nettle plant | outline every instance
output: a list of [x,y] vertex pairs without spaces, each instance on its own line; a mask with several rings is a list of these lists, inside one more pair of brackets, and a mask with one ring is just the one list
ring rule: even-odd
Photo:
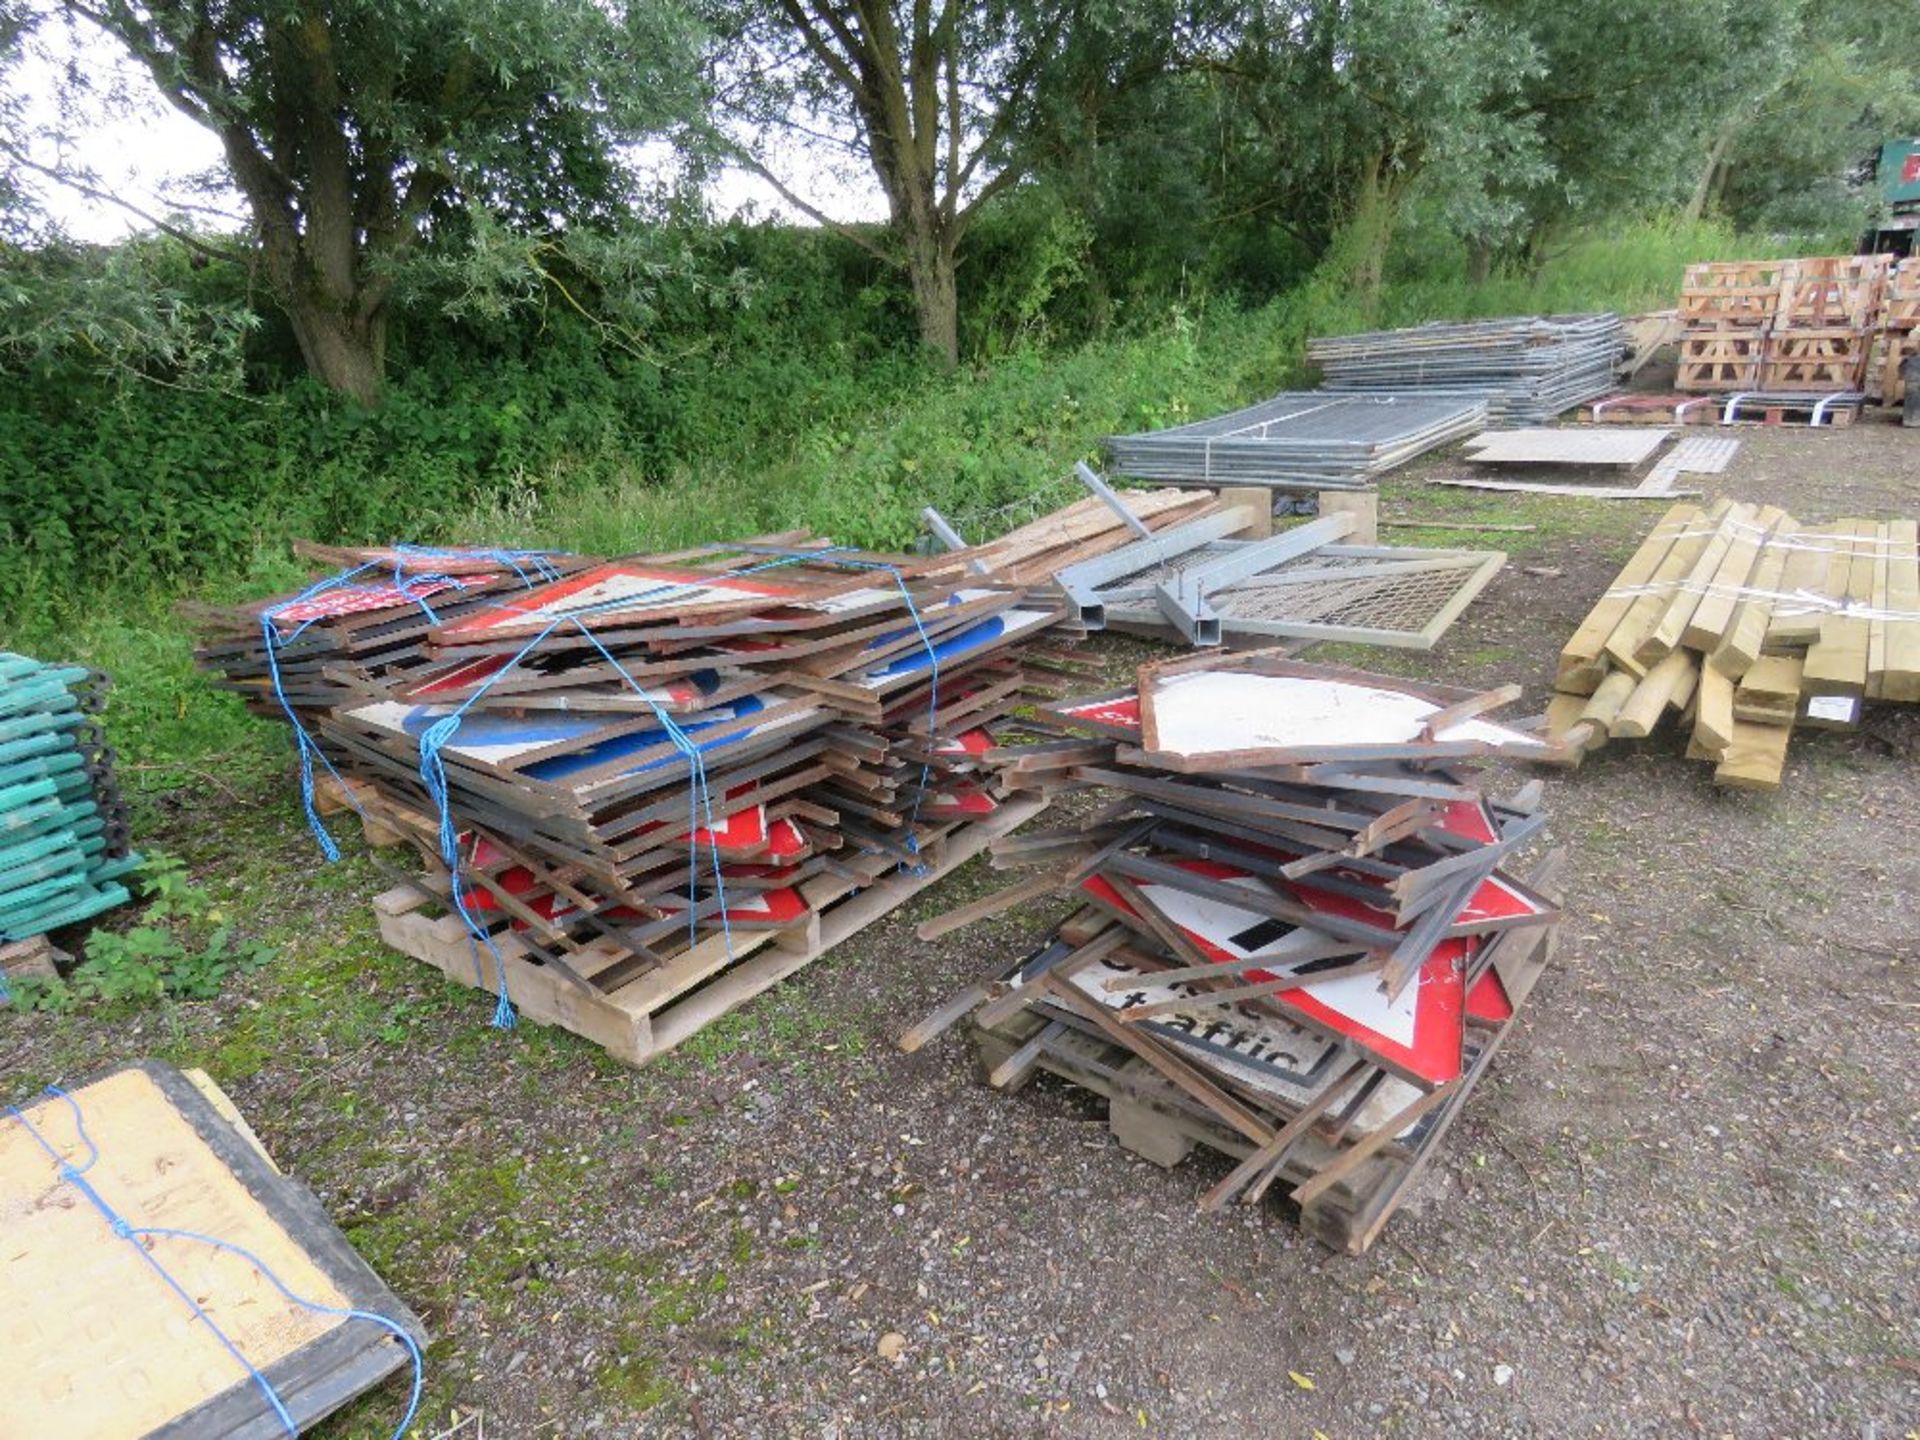
[[207,1000],[217,995],[229,975],[257,970],[274,958],[274,948],[258,941],[235,941],[232,927],[204,889],[193,884],[181,859],[154,853],[141,868],[139,886],[148,903],[140,924],[120,933],[99,928],[88,937],[85,960],[64,980],[21,982],[21,1001],[30,1008],[61,1011],[87,1004],[141,1005],[166,1000]]

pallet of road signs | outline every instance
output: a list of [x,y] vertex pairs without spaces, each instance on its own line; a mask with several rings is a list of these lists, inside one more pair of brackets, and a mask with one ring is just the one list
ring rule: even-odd
[[397,1385],[387,1407],[405,1429],[417,1407],[423,1327],[353,1250],[306,1188],[277,1169],[230,1100],[204,1076],[147,1062],[126,1066],[72,1091],[48,1091],[0,1111],[0,1215],[5,1217],[6,1263],[0,1266],[0,1313],[6,1324],[4,1433],[9,1436],[85,1436],[92,1440],[183,1440],[188,1437],[265,1440],[301,1433],[403,1370],[414,1370],[413,1403]]
[[1834,256],[1758,262],[1715,262],[1689,266],[1683,277],[1679,309],[1682,324],[1676,389],[1708,393],[1831,394],[1861,392],[1866,384],[1869,362],[1886,315],[1890,262],[1886,256]]
[[1613,740],[1644,738],[1666,724],[1688,737],[1687,756],[1712,762],[1718,784],[1765,791],[1779,786],[1793,729],[1856,727],[1866,703],[1920,704],[1920,534],[1915,521],[1846,520],[1807,526],[1775,507],[1720,500],[1710,507],[1677,504],[1651,532],[1560,653],[1548,730],[1561,747],[1558,763],[1574,763]]
[[[640,1064],[870,923],[1040,808],[1033,796],[1013,792],[993,755],[1013,712],[1082,681],[1086,664],[1044,642],[1075,631],[1057,591],[1008,581],[1021,567],[1123,541],[1131,532],[1072,506],[1002,543],[930,557],[867,555],[793,533],[621,560],[486,550],[325,551],[341,572],[289,597],[233,611],[199,611],[202,664],[259,710],[293,726],[308,796],[359,813],[370,837],[414,843],[425,873],[377,903],[382,933],[401,951],[498,997],[502,1024],[517,1005]],[[1216,507],[1212,497],[1130,498],[1131,513],[1166,522]]]
[[[113,776],[114,756],[99,723],[107,688],[105,677],[84,667],[54,665],[0,651],[0,945],[85,921],[130,899],[124,879],[142,862],[130,849],[127,812]],[[7,986],[0,974],[0,996]]]
[[[1537,782],[1509,801],[1491,801],[1477,783],[1476,761],[1493,756],[1542,758],[1552,747],[1539,733],[1490,718],[1518,689],[1479,693],[1244,652],[1143,667],[1129,690],[1042,706],[1025,743],[1003,750],[1009,781],[1047,795],[1083,792],[1106,803],[1083,824],[994,842],[994,864],[1030,868],[1033,876],[921,926],[927,940],[1044,895],[1074,907],[1031,953],[967,986],[900,1039],[911,1051],[971,1015],[995,1085],[1010,1085],[1038,1066],[1165,1115],[1170,1132],[1141,1141],[1143,1151],[1203,1142],[1241,1160],[1200,1202],[1211,1210],[1282,1184],[1315,1233],[1355,1252],[1369,1245],[1435,1150],[1511,1029],[1547,958],[1559,911],[1548,887],[1520,881],[1513,857],[1543,826]],[[1113,1117],[1117,1133],[1142,1132],[1131,1108]]]

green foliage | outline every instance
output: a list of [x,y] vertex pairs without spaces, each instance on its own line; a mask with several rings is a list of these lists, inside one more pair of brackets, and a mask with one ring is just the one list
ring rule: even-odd
[[275,957],[272,947],[253,941],[237,941],[225,916],[213,907],[206,892],[192,884],[180,859],[155,853],[142,865],[140,888],[148,903],[139,924],[120,933],[99,927],[87,937],[85,960],[65,979],[20,981],[20,1002],[28,1008],[62,1011],[92,1004],[134,1006],[169,1000],[195,1001],[214,998],[230,975],[255,971]]
[[53,384],[89,375],[121,387],[141,380],[191,388],[236,389],[242,373],[244,340],[260,321],[242,297],[196,282],[183,246],[142,237],[103,251],[56,242],[28,250],[0,246],[0,365],[25,371]]

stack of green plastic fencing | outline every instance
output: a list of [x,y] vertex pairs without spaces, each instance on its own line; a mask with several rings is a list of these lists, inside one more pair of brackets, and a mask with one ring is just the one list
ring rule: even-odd
[[87,919],[130,899],[121,879],[141,862],[129,849],[126,810],[112,778],[113,757],[96,719],[105,701],[106,678],[82,667],[52,665],[0,651],[0,942],[20,940]]

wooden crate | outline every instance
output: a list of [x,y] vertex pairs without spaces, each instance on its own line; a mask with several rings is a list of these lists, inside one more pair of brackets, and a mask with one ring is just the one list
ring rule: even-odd
[[1880,335],[1869,371],[1867,390],[1871,397],[1890,407],[1903,405],[1905,390],[1902,369],[1906,360],[1920,353],[1920,330],[1899,331],[1889,330]]
[[1758,388],[1765,341],[1764,330],[1756,329],[1691,330],[1681,337],[1676,386],[1680,391],[1709,393]]
[[1860,390],[1864,385],[1871,340],[1869,332],[1844,328],[1774,331],[1764,346],[1757,389],[1771,391],[1827,392]]
[[[980,852],[992,839],[1012,831],[1047,808],[1045,798],[1025,797],[1006,802],[990,819],[954,828],[923,850],[925,873],[896,872],[856,890],[850,878],[825,874],[801,885],[812,910],[805,920],[787,929],[742,931],[708,937],[656,967],[606,992],[580,987],[537,959],[504,920],[490,932],[511,1000],[528,1019],[565,1028],[597,1044],[628,1065],[643,1066],[891,912]],[[475,941],[462,920],[424,884],[401,886],[375,898],[374,909],[382,938],[395,949],[458,981],[492,993],[498,989],[494,955]],[[587,978],[624,961],[629,953],[609,940],[584,946],[574,965]],[[873,858],[876,872],[895,868],[885,856]]]
[[1878,327],[1891,261],[1889,256],[1875,255],[1800,258],[1789,263],[1782,275],[1777,306],[1772,323],[1775,331],[1849,329],[1864,333]]
[[1779,303],[1780,288],[1787,261],[1760,261],[1756,262],[1705,262],[1686,267],[1678,309],[1681,324],[1686,328],[1719,329],[1743,327],[1761,328],[1771,323]]
[[1909,331],[1920,327],[1920,255],[1902,260],[1888,278],[1883,311],[1883,326],[1890,331]]

